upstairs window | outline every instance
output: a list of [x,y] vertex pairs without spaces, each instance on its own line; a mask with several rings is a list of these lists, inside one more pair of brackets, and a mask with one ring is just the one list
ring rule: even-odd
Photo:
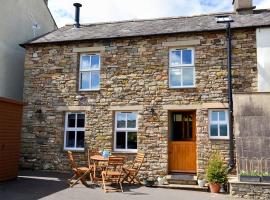
[[64,148],[66,150],[84,150],[84,146],[85,130],[85,114],[83,113],[66,113],[65,124],[65,129]]
[[115,151],[119,151],[136,152],[137,150],[137,130],[138,132],[137,123],[137,113],[135,112],[116,112],[115,119]]
[[80,64],[79,83],[79,89],[80,91],[84,91],[99,90],[100,88],[100,55],[96,54],[82,54],[80,58]]
[[169,84],[170,88],[184,88],[195,87],[195,76],[194,55],[194,49],[190,48],[185,48],[187,49],[174,49],[170,50],[169,61]]
[[228,118],[228,111],[226,110],[209,110],[209,135],[210,139],[229,139],[229,135]]

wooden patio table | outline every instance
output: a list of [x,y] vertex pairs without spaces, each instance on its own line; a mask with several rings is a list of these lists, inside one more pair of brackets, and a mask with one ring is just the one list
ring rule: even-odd
[[90,159],[94,161],[94,175],[93,178],[95,182],[96,180],[96,168],[99,162],[108,162],[109,158],[104,157],[101,155],[93,155],[95,156],[91,156]]

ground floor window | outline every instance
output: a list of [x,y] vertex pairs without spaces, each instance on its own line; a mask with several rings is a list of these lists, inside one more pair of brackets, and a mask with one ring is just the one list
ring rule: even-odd
[[115,126],[114,145],[114,150],[117,151],[123,151],[136,152],[137,150],[137,133],[138,129],[137,122],[137,113],[135,112],[116,112],[115,115]]
[[67,113],[66,114],[65,121],[65,125],[64,144],[64,149],[67,150],[84,150],[84,146],[85,130],[85,114],[83,113],[73,113],[69,112]]
[[210,139],[229,139],[229,135],[228,118],[228,110],[209,110],[209,135]]

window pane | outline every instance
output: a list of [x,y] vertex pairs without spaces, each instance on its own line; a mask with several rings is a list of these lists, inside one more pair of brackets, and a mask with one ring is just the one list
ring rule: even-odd
[[212,112],[211,113],[211,121],[218,121],[218,112],[214,111]]
[[221,121],[225,121],[225,111],[220,111],[219,114],[219,120]]
[[99,55],[92,55],[91,58],[91,69],[99,69],[99,62],[100,58],[99,60]]
[[192,50],[182,50],[182,64],[192,64]]
[[90,72],[81,72],[81,78],[80,89],[89,89],[90,87]]
[[89,70],[91,65],[90,62],[90,56],[82,56],[81,59],[80,69],[83,70]]
[[210,132],[211,136],[218,136],[218,125],[210,125]]
[[137,149],[137,132],[128,132],[128,149]]
[[67,131],[66,134],[66,147],[75,147],[75,131]]
[[183,86],[193,86],[194,84],[194,77],[193,79],[194,75],[194,68],[192,67],[187,67],[189,68],[184,68],[182,69],[183,75]]
[[171,61],[170,65],[173,66],[180,66],[181,64],[181,51],[171,51],[170,56],[170,63]]
[[93,71],[91,74],[91,88],[94,89],[99,89],[99,82],[100,76],[99,75],[99,71]]
[[119,149],[125,149],[125,144],[126,138],[125,140],[126,134],[125,132],[116,132],[116,148]]
[[175,68],[171,68],[170,71],[170,86],[181,86],[181,69]]
[[224,125],[223,123],[221,126],[220,124],[220,136],[227,136],[227,124]]
[[136,128],[136,115],[137,117],[136,113],[127,113],[127,128]]
[[68,127],[75,127],[75,114],[68,114]]
[[83,114],[78,114],[77,117],[77,127],[82,128],[85,126],[85,115]]
[[78,131],[77,134],[77,140],[76,147],[80,148],[84,148],[84,131]]
[[117,128],[126,128],[126,113],[117,113]]

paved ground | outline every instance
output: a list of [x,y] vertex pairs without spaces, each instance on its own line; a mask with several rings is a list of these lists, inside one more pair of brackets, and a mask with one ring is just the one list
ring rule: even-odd
[[73,188],[68,188],[66,181],[68,176],[66,174],[52,173],[36,171],[25,171],[20,173],[20,176],[16,180],[0,183],[0,200],[34,200],[38,199],[47,200],[121,200],[169,200],[173,199],[190,200],[224,200],[233,199],[228,195],[218,194],[214,194],[203,192],[199,192],[178,190],[154,188],[143,187],[127,186],[124,189],[124,193],[105,193],[98,187],[94,189],[92,188],[87,188],[80,184],[77,185]]

